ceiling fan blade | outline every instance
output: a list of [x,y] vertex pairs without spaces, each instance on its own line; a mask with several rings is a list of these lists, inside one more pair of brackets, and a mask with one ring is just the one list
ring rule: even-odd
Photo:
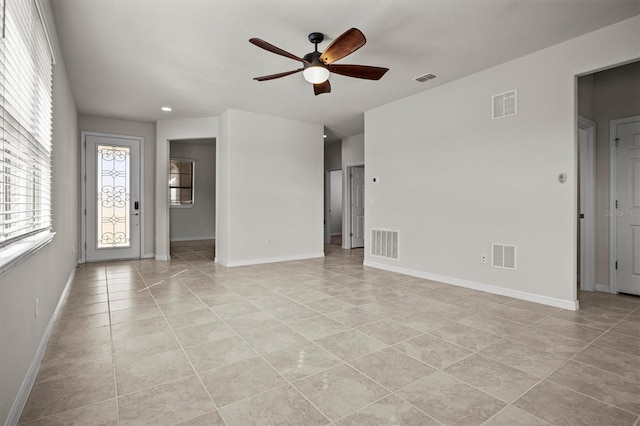
[[366,44],[366,39],[362,32],[355,28],[351,28],[334,40],[324,51],[320,57],[321,61],[326,64],[330,64],[354,52]]
[[328,80],[322,83],[314,84],[314,92],[316,96],[323,93],[330,93],[331,91],[331,86],[329,81]]
[[378,80],[390,69],[380,67],[360,65],[336,64],[327,66],[328,70],[333,73],[356,78],[374,80]]
[[269,75],[259,77],[255,77],[254,80],[261,81],[263,81],[275,79],[283,77],[303,71],[304,68],[298,68],[300,69],[280,73]]
[[273,53],[301,62],[307,63],[309,62],[304,59],[294,55],[279,48],[261,39],[257,38],[251,38],[249,41],[253,44],[261,48]]

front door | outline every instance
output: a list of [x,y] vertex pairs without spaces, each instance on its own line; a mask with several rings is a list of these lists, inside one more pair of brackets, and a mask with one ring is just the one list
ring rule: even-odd
[[351,185],[350,189],[351,193],[351,248],[359,248],[364,247],[364,166],[351,167]]
[[119,136],[85,134],[86,196],[86,261],[95,261],[132,258],[139,258],[141,254],[140,233],[140,139]]
[[617,291],[621,292],[640,295],[640,116],[638,120],[617,125],[616,172],[617,205],[615,212],[617,242],[616,246],[617,262]]

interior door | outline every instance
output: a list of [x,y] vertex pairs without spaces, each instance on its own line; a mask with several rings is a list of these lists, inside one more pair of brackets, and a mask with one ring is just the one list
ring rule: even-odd
[[131,258],[139,258],[141,254],[140,233],[140,139],[105,135],[87,135],[85,137],[85,161],[86,183],[85,187],[86,213],[86,244],[85,257],[87,261],[96,261]]
[[357,248],[364,247],[364,166],[360,166],[356,167],[352,167],[350,176],[351,182],[350,194],[351,200],[351,248]]
[[640,118],[636,121],[617,125],[616,174],[617,206],[615,213],[617,241],[616,245],[617,265],[617,286],[618,292],[640,295]]

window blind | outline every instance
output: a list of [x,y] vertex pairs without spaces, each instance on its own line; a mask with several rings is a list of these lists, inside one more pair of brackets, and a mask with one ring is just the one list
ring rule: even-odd
[[45,28],[35,0],[0,0],[2,14],[3,36],[0,47],[0,247],[6,246],[18,240],[52,228],[51,180],[52,122],[52,57]]

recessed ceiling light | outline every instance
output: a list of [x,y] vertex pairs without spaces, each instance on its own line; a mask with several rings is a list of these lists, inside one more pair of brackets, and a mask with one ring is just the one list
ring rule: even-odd
[[172,110],[172,108],[167,106],[163,106],[165,107],[161,107],[161,110],[165,112],[171,112]]

